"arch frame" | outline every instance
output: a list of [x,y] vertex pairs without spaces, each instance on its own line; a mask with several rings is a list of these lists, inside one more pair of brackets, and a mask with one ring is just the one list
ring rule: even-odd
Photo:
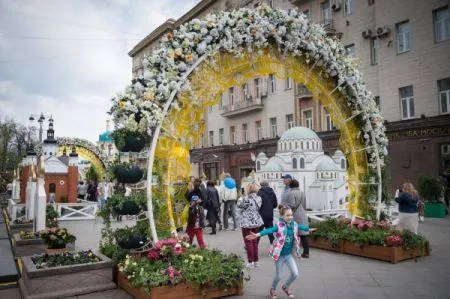
[[[387,141],[383,119],[376,106],[371,93],[367,90],[360,74],[357,70],[352,59],[346,55],[345,49],[338,41],[327,37],[322,27],[312,23],[303,15],[294,10],[288,11],[274,10],[264,5],[254,11],[244,8],[230,12],[220,12],[209,14],[202,20],[195,19],[181,26],[179,30],[164,36],[161,47],[143,61],[145,71],[142,77],[133,79],[131,84],[125,88],[125,92],[114,98],[111,110],[115,123],[120,126],[125,126],[131,130],[154,134],[148,156],[148,173],[151,173],[157,145],[163,122],[170,109],[181,110],[179,97],[175,97],[179,91],[195,94],[187,77],[208,57],[212,57],[222,52],[230,53],[238,58],[244,57],[246,52],[264,56],[264,50],[270,48],[277,49],[282,57],[287,54],[304,59],[307,65],[306,80],[313,74],[320,73],[320,77],[333,82],[335,87],[325,96],[331,98],[335,92],[346,99],[351,114],[346,121],[358,120],[359,134],[366,146],[352,151],[365,151],[367,158],[367,164],[371,170],[370,174],[377,182],[377,216],[379,218],[382,186],[381,168],[384,164],[384,158],[387,154]],[[149,219],[153,216],[151,184],[147,184]],[[157,240],[156,230],[149,220],[153,238]]]

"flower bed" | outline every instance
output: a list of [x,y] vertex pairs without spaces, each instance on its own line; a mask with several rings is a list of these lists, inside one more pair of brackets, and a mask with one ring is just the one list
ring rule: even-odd
[[244,262],[239,256],[232,254],[227,255],[217,250],[190,248],[188,243],[172,238],[156,243],[154,248],[149,251],[147,258],[135,258],[128,255],[119,269],[119,285],[136,298],[184,298],[198,297],[209,298],[216,298],[231,295],[242,295]]
[[68,233],[67,229],[63,228],[51,227],[53,228],[47,228],[44,230],[39,232],[39,236],[44,240],[47,245],[49,249],[59,249],[66,248],[66,244],[75,242],[76,238],[75,236]]
[[385,222],[375,223],[371,221],[359,220],[352,222],[348,219],[343,219],[339,221],[335,220],[326,221],[312,226],[318,229],[309,236],[310,243],[310,247],[336,251],[343,253],[371,258],[396,263],[400,261],[420,256],[425,256],[429,255],[429,243],[423,236],[415,234],[407,230],[399,231],[391,227]]
[[112,280],[112,269],[113,265],[110,259],[98,253],[88,252],[67,253],[61,255],[33,257],[27,256],[22,258],[23,264],[22,278],[19,281],[19,285],[22,296],[26,299],[38,298],[42,299],[47,298],[61,298],[80,295],[94,292],[112,289],[116,287]]
[[12,236],[17,233],[19,233],[22,231],[29,232],[33,231],[33,222],[31,221],[17,220],[17,219],[13,222],[9,222],[9,232],[10,236]]

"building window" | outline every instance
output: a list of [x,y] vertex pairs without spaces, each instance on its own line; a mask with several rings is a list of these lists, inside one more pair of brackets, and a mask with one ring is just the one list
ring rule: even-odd
[[439,97],[440,109],[442,114],[445,114],[450,113],[450,78],[446,78],[438,81]]
[[344,15],[349,15],[353,13],[353,0],[344,0]]
[[377,39],[371,39],[370,44],[371,42],[371,64],[373,65],[377,65],[379,61],[379,40]]
[[295,127],[295,123],[294,119],[293,114],[289,114],[287,115],[286,116],[286,126],[287,130],[292,128]]
[[376,105],[379,110],[380,110],[381,106],[380,105],[380,97],[379,96],[375,96],[374,100]]
[[272,94],[276,92],[276,79],[274,75],[275,74],[270,74],[269,77],[269,83],[268,81],[269,87],[268,85],[270,93],[272,93]]
[[293,158],[292,163],[292,167],[293,169],[297,169],[297,159],[295,158]]
[[305,162],[304,158],[300,158],[300,169],[304,169],[305,167]]
[[236,135],[235,128],[236,127],[232,126],[230,128],[230,144],[235,144],[236,142]]
[[402,118],[405,119],[413,118],[414,116],[414,103],[413,88],[412,86],[408,86],[406,87],[400,88],[400,96],[402,112]]
[[271,138],[276,138],[277,136],[277,119],[275,118],[270,118],[271,134]]
[[310,129],[312,129],[313,125],[313,123],[312,110],[307,110],[303,112],[304,126]]
[[223,94],[220,94],[219,103],[219,110],[222,110],[223,108]]
[[289,77],[285,79],[285,89],[292,89],[292,78]]
[[56,191],[56,184],[54,183],[50,183],[49,186],[49,193],[55,193]]
[[329,24],[331,21],[331,17],[330,4],[329,0],[328,0],[326,1],[325,1],[320,4],[321,10],[322,23],[325,24]]
[[260,161],[257,161],[256,166],[257,171],[260,171],[260,167],[261,169],[260,165]]
[[400,23],[396,24],[397,38],[397,53],[402,53],[406,52],[410,50],[410,26],[409,21],[407,21]]
[[328,112],[327,108],[324,107],[323,109],[324,113],[324,127],[326,131],[330,131],[334,129],[335,128],[332,122],[330,113]]
[[356,49],[354,44],[350,44],[350,45],[345,46],[346,51],[348,56],[352,57],[356,57]]
[[214,146],[214,131],[209,131],[209,146]]
[[234,87],[230,87],[229,90],[229,101],[230,109],[232,109],[232,107],[234,104],[235,98],[234,91]]
[[246,124],[242,124],[242,133],[243,143],[245,143],[249,142],[249,138],[248,125]]
[[436,42],[439,42],[444,41],[450,39],[450,11],[448,6],[447,6],[434,11],[433,16],[434,14],[434,20],[435,34]]
[[248,84],[246,83],[242,85],[242,101],[246,101],[250,100],[250,97],[248,88]]
[[345,169],[346,166],[345,159],[341,159],[341,169]]
[[221,128],[219,130],[219,145],[223,145],[224,137],[224,130],[225,129]]
[[262,132],[261,121],[256,121],[255,123],[256,133],[256,137],[257,141],[261,140],[262,138]]
[[254,80],[255,96],[257,98],[259,98],[261,94],[260,78],[255,78]]
[[274,8],[274,0],[268,0],[268,4],[270,8]]

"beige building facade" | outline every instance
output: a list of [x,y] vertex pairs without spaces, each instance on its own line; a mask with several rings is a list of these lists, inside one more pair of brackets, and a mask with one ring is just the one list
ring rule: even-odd
[[[394,0],[281,0],[263,1],[203,0],[178,20],[170,19],[152,32],[128,53],[133,59],[133,74],[142,75],[142,59],[157,47],[162,35],[195,18],[200,18],[211,11],[238,8],[244,6],[256,8],[262,1],[275,8],[289,9],[296,8],[304,13],[314,22],[323,24],[329,35],[337,36],[347,48],[350,54],[355,56],[368,87],[373,93],[385,119],[390,140],[389,151],[389,168],[392,190],[406,179],[416,184],[420,175],[433,175],[450,174],[450,13],[448,0]],[[334,129],[330,116],[326,108],[320,104],[320,94],[313,90],[309,91],[299,82],[294,82],[290,79],[281,79],[271,76],[265,77],[255,77],[242,86],[232,86],[222,96],[221,102],[205,111],[206,128],[202,140],[191,152],[191,161],[196,164],[193,171],[198,174],[205,173],[209,179],[217,179],[224,170],[239,180],[247,176],[255,166],[251,156],[263,152],[270,156],[275,154],[279,137],[292,126],[303,126],[313,129],[323,141],[323,148],[326,153],[334,152],[338,147],[339,132]]]

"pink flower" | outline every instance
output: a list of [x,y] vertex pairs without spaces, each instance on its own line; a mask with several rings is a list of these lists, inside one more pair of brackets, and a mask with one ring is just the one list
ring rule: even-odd
[[148,258],[152,260],[159,260],[160,258],[160,254],[159,249],[153,248],[148,252]]
[[166,274],[170,277],[168,278],[173,279],[175,276],[175,269],[171,266],[169,266],[166,271]]
[[176,244],[174,247],[174,251],[173,249],[175,255],[179,255],[183,253],[184,251],[184,250],[180,244]]

